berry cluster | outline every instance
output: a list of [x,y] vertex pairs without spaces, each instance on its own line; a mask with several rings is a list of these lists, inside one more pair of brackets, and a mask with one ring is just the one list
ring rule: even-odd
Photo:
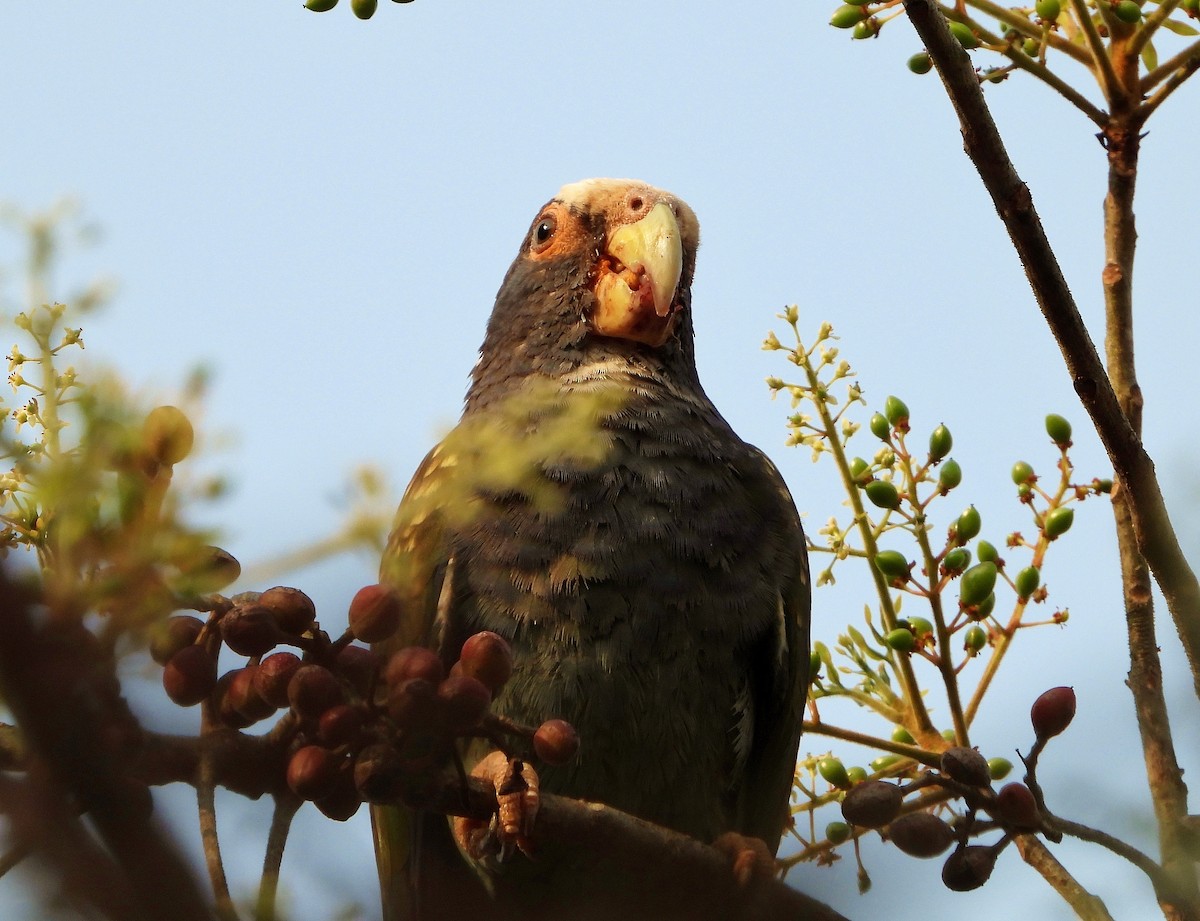
[[[383,803],[417,799],[456,758],[455,740],[465,737],[484,737],[500,750],[509,752],[514,738],[548,764],[561,764],[573,758],[579,743],[573,727],[561,720],[549,720],[534,731],[491,713],[492,700],[513,674],[513,654],[505,638],[487,631],[471,635],[448,671],[438,654],[424,647],[405,647],[387,655],[354,642],[380,643],[395,635],[404,614],[399,596],[386,585],[369,585],[360,590],[350,604],[347,631],[334,641],[318,625],[314,603],[298,589],[279,586],[261,593],[247,592],[227,600],[215,595],[207,621],[188,613],[168,618],[151,641],[151,654],[163,667],[162,681],[169,698],[183,707],[204,703],[212,721],[238,731],[286,710],[270,734],[286,753],[286,786],[300,799],[313,801],[324,814],[339,821],[352,817],[363,802]],[[218,676],[218,655],[223,645],[247,663]]]
[[[1015,835],[1042,832],[1053,841],[1060,838],[1036,781],[1036,761],[1046,742],[1066,729],[1075,714],[1075,695],[1071,688],[1058,687],[1041,694],[1030,710],[1036,741],[1024,760],[1027,771],[1024,782],[1011,782],[996,790],[991,783],[997,771],[976,749],[954,746],[941,753],[940,770],[924,772],[907,784],[900,785],[877,779],[845,784],[848,788],[840,807],[846,822],[863,829],[877,829],[905,853],[918,858],[934,858],[955,846],[942,869],[943,884],[955,891],[969,891],[987,883],[998,856]],[[952,798],[964,801],[966,812],[948,822],[936,813]],[[997,828],[1003,837],[989,845],[969,844],[972,838]],[[904,797],[921,790],[927,791],[906,806]],[[838,837],[848,838],[851,830],[844,826]]]

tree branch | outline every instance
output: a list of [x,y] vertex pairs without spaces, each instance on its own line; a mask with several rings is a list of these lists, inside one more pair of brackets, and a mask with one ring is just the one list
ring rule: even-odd
[[1196,693],[1200,696],[1200,585],[1180,546],[1169,517],[1152,462],[1122,410],[1044,232],[1028,190],[1015,171],[988,110],[968,55],[951,35],[933,0],[906,0],[906,10],[939,71],[960,120],[966,151],[981,175],[1022,262],[1036,298],[1059,345],[1077,393],[1094,424],[1124,488],[1129,491],[1137,543],[1164,594],[1190,664]]

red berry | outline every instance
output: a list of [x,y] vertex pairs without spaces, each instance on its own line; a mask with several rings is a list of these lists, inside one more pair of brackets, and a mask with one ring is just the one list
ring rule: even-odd
[[190,615],[178,615],[156,624],[152,632],[149,645],[151,656],[157,664],[164,665],[179,650],[194,643],[205,623],[200,618]]
[[287,769],[287,783],[294,793],[304,799],[313,800],[331,793],[336,780],[338,759],[331,751],[316,745],[307,745],[297,750],[290,758]]
[[361,697],[366,698],[379,670],[381,659],[374,651],[361,646],[347,645],[338,652],[335,661],[335,669],[354,689]]
[[288,652],[278,652],[263,658],[255,672],[255,688],[263,699],[276,707],[289,707],[288,686],[293,676],[302,664],[302,660],[295,654]]
[[264,699],[255,687],[255,677],[258,669],[255,665],[231,671],[232,677],[226,689],[224,698],[234,710],[252,722],[256,722],[269,716],[275,712],[275,706]]
[[536,731],[533,738],[534,749],[539,758],[549,765],[562,765],[574,758],[579,748],[579,738],[577,732],[569,722],[559,719],[552,719],[543,723]]
[[1056,687],[1045,692],[1037,698],[1031,709],[1031,720],[1038,739],[1047,739],[1061,733],[1069,726],[1075,714],[1076,704],[1076,697],[1072,687]]
[[491,703],[491,693],[483,683],[473,677],[461,676],[446,679],[438,688],[437,696],[444,706],[443,710],[448,728],[451,733],[457,733],[474,727],[488,710]]
[[383,675],[384,680],[390,688],[397,688],[409,680],[417,678],[426,680],[436,687],[446,677],[444,667],[439,657],[433,651],[423,647],[412,646],[400,649],[389,658],[384,668]]
[[390,687],[387,704],[389,714],[400,729],[431,729],[437,722],[442,710],[435,685],[424,678],[411,678],[397,686]]
[[328,709],[344,702],[342,687],[331,671],[319,665],[304,665],[295,671],[288,686],[288,698],[290,707],[302,718],[315,718]]
[[258,603],[267,608],[272,614],[280,629],[291,635],[301,635],[312,626],[316,616],[315,605],[305,593],[297,589],[284,586],[276,586],[261,594]]
[[475,678],[480,681],[494,694],[498,692],[510,678],[513,670],[513,657],[510,645],[502,636],[490,631],[481,631],[469,637],[463,645],[459,661],[464,675]]
[[362,800],[354,785],[352,773],[349,769],[342,769],[337,772],[331,791],[323,796],[315,800],[316,807],[327,817],[336,821],[346,821],[355,815],[362,804]]
[[349,613],[349,629],[355,637],[364,642],[380,642],[392,636],[399,629],[402,607],[399,595],[387,585],[375,584],[366,586],[359,590],[350,604]]
[[1041,823],[1036,801],[1031,791],[1023,783],[1013,782],[1004,786],[997,794],[993,814],[997,820],[1017,830],[1037,829]]
[[216,680],[214,659],[203,646],[191,645],[181,649],[173,655],[164,668],[162,678],[164,689],[173,702],[181,706],[192,706],[206,699],[215,686]]
[[276,645],[280,637],[276,623],[269,609],[259,604],[251,604],[235,606],[221,620],[221,634],[226,644],[231,650],[239,655],[251,657],[265,654]]
[[335,748],[342,745],[352,743],[358,736],[364,721],[362,712],[358,708],[345,704],[332,707],[321,714],[318,723],[317,735],[322,743]]

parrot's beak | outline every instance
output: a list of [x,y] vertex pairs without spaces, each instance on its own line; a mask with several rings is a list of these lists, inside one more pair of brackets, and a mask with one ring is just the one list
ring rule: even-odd
[[590,318],[593,329],[601,335],[644,343],[653,347],[661,346],[669,339],[674,329],[678,313],[676,297],[683,266],[682,238],[676,215],[668,203],[659,201],[644,217],[635,222],[622,225],[610,234],[598,266],[595,288],[595,306]]

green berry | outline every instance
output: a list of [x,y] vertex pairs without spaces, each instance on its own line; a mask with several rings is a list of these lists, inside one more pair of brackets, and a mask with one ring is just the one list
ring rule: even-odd
[[840,759],[833,757],[821,758],[817,765],[818,771],[823,778],[833,786],[842,789],[848,789],[851,785],[846,768]]
[[352,11],[356,17],[362,20],[370,19],[376,13],[378,0],[351,0],[351,5]]
[[1053,510],[1046,515],[1043,525],[1044,532],[1048,538],[1052,540],[1067,532],[1073,523],[1074,510],[1068,507],[1060,507]]
[[947,492],[960,484],[962,479],[962,473],[960,465],[951,457],[942,466],[939,472],[938,481],[938,485],[943,492]]
[[960,602],[963,607],[978,605],[993,591],[997,576],[997,569],[995,564],[991,562],[981,562],[967,570],[962,576],[960,582]]
[[954,729],[946,729],[941,732],[942,738],[951,743],[956,743],[957,739],[956,733]]
[[964,544],[977,536],[981,528],[981,516],[974,506],[969,506],[959,517],[955,525],[957,540],[960,545]]
[[1127,23],[1135,24],[1141,20],[1142,13],[1141,8],[1135,0],[1121,0],[1115,7],[1114,12],[1119,19]]
[[899,508],[900,502],[898,490],[891,482],[884,480],[874,480],[865,485],[865,491],[869,500],[876,506],[883,509],[894,510]]
[[856,784],[860,783],[868,779],[868,773],[866,769],[860,766],[852,766],[847,772],[851,783]]
[[908,420],[910,416],[909,410],[905,403],[894,395],[889,395],[885,401],[884,414],[887,420],[893,428],[906,429]]
[[867,18],[867,12],[858,6],[846,4],[834,11],[830,21],[831,26],[841,29],[851,29],[858,23]]
[[849,470],[852,481],[859,482],[869,470],[869,465],[867,461],[860,457],[854,457],[849,463]]
[[964,649],[973,654],[981,651],[987,643],[987,634],[985,630],[976,623],[967,629],[964,636]]
[[998,551],[994,545],[989,542],[981,539],[976,546],[976,556],[982,562],[990,562],[995,563],[999,558]]
[[826,838],[834,845],[842,844],[849,839],[851,832],[851,826],[844,822],[839,822],[835,821],[827,824],[825,831]]
[[916,639],[913,633],[907,628],[899,627],[886,634],[885,641],[889,648],[899,652],[906,653],[913,651],[916,646]]
[[1035,7],[1038,17],[1044,21],[1049,22],[1055,22],[1058,18],[1061,12],[1060,0],[1037,0]]
[[979,603],[974,610],[973,617],[974,620],[981,620],[990,616],[995,607],[996,599],[995,593],[993,591]]
[[909,561],[902,553],[892,550],[884,550],[876,554],[874,561],[876,568],[890,580],[907,580],[909,573]]
[[995,757],[988,760],[988,764],[990,775],[993,780],[1001,780],[1009,774],[1013,767],[1012,762],[1007,759],[1000,757]]
[[810,681],[816,680],[822,666],[822,661],[818,652],[814,649],[810,654],[809,677]]
[[942,564],[946,572],[951,575],[963,572],[970,565],[971,559],[971,554],[969,550],[964,547],[958,547],[946,554]]
[[870,19],[866,19],[856,24],[853,29],[852,38],[856,40],[862,40],[876,37],[880,31],[876,20]]
[[933,635],[933,624],[928,620],[921,617],[909,617],[907,621],[909,628],[918,639],[922,639]]
[[1022,49],[1025,54],[1030,57],[1036,57],[1039,55],[1041,46],[1037,40],[1033,39],[1027,39],[1023,42]]
[[1037,589],[1040,583],[1040,570],[1034,566],[1029,566],[1024,568],[1019,572],[1014,580],[1014,584],[1018,595],[1022,600],[1029,598]]
[[916,74],[921,75],[929,73],[932,68],[932,61],[927,52],[922,51],[911,56],[907,62],[907,66],[910,71]]
[[1014,484],[1019,486],[1033,482],[1035,476],[1033,468],[1027,462],[1019,461],[1012,466],[1011,477]]
[[891,737],[892,741],[903,744],[915,744],[915,739],[905,727],[901,726],[897,726],[893,731]]
[[[1045,419],[1045,430],[1053,442],[1060,447],[1068,447],[1071,442],[1072,428],[1069,422],[1062,416],[1055,414],[1048,414]],[[1137,4],[1132,4],[1132,0],[1128,0],[1135,8]]]
[[868,424],[871,432],[878,438],[887,441],[890,435],[890,427],[887,419],[883,414],[876,412],[871,416]]
[[963,23],[951,20],[948,24],[951,32],[961,45],[965,49],[969,50],[978,47],[980,43],[978,39],[967,25]]
[[305,7],[306,9],[317,12],[326,12],[333,9],[339,0],[306,0]]
[[[1111,494],[1113,487],[1113,481],[1110,479],[1099,479],[1094,481],[1094,487],[1097,493],[1102,494]],[[1200,0],[1196,0],[1196,4],[1200,4]]]
[[937,461],[946,457],[952,447],[953,441],[950,431],[944,424],[940,424],[930,435],[929,452],[931,459]]
[[874,772],[881,772],[891,767],[901,760],[900,755],[890,754],[872,760],[869,764],[870,769]]

